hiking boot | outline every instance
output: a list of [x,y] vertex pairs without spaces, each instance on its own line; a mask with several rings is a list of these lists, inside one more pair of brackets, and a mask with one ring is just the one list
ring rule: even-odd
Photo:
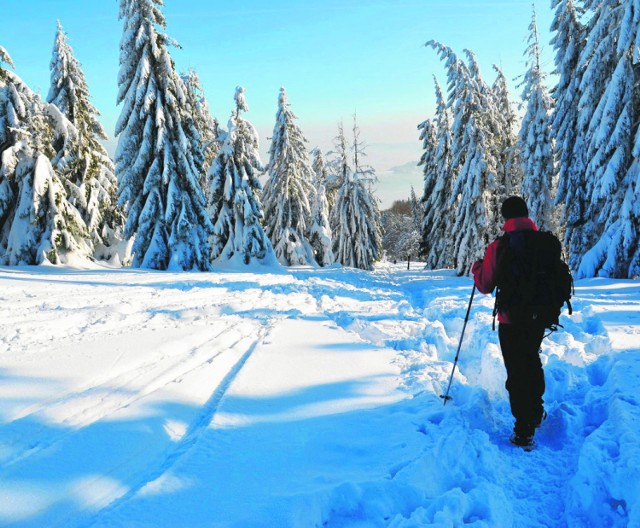
[[534,448],[535,446],[533,435],[525,435],[519,434],[514,432],[510,437],[510,442],[516,446],[521,447],[528,451]]
[[528,423],[516,422],[513,433],[510,438],[511,443],[517,446],[524,448],[527,450],[535,445],[533,440],[536,428],[536,425],[532,423]]

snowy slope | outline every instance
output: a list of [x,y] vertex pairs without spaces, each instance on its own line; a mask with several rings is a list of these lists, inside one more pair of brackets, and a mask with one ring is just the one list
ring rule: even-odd
[[380,267],[373,273],[339,269],[181,274],[123,270],[0,267],[0,526],[41,527],[272,527],[567,526],[640,526],[640,413],[638,405],[640,370],[640,282],[596,279],[578,282],[573,317],[563,317],[564,330],[544,340],[542,354],[547,378],[546,406],[550,416],[538,434],[539,449],[528,454],[508,444],[511,423],[496,332],[491,331],[492,298],[480,295],[474,305],[452,391],[453,401],[444,407],[439,396],[448,381],[472,282],[447,272],[407,271],[401,267]]

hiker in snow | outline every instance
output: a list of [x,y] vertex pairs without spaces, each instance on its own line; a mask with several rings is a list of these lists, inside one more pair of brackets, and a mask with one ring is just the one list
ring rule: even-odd
[[539,351],[547,327],[556,331],[562,305],[569,300],[572,284],[569,268],[561,261],[561,245],[557,238],[550,233],[538,231],[536,224],[529,218],[527,205],[521,197],[511,196],[502,203],[501,213],[505,221],[502,229],[506,234],[489,244],[484,259],[473,263],[472,271],[477,289],[484,294],[491,293],[497,288],[495,310],[499,323],[499,341],[507,373],[506,387],[515,421],[514,432],[510,439],[513,444],[526,448],[533,447],[535,430],[547,416],[543,404],[545,381]]

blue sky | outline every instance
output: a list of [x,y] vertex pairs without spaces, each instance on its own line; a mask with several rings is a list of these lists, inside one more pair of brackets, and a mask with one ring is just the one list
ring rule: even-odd
[[[486,79],[493,81],[492,63],[500,65],[510,80],[525,72],[524,54],[532,8],[531,0],[326,0],[320,3],[300,0],[246,0],[239,2],[212,0],[165,0],[164,12],[167,22],[167,33],[181,44],[182,48],[170,50],[180,72],[191,67],[198,71],[213,114],[225,125],[232,109],[235,86],[246,86],[250,111],[246,116],[259,128],[265,153],[273,125],[279,88],[284,85],[310,145],[329,150],[340,119],[348,129],[355,111],[368,147],[368,162],[376,168],[380,179],[379,195],[385,207],[394,199],[407,197],[412,184],[419,193],[420,171],[414,166],[421,153],[415,125],[433,114],[433,74],[444,84],[444,72],[434,51],[423,46],[430,39],[440,40],[460,53],[467,47],[476,53]],[[121,107],[116,106],[118,60],[121,31],[117,0],[0,0],[2,23],[0,42],[13,58],[17,73],[34,89],[46,96],[49,84],[49,64],[57,19],[61,22],[84,69],[95,106],[101,111],[104,127],[111,136]],[[547,0],[535,2],[544,51],[543,66],[552,71],[552,53],[549,44],[552,14]],[[511,82],[512,96],[518,98],[515,82]]]

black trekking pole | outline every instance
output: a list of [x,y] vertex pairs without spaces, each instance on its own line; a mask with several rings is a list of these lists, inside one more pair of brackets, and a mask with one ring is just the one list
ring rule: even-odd
[[449,381],[446,393],[440,396],[444,401],[444,405],[446,406],[447,401],[453,399],[449,395],[450,388],[452,383],[453,377],[458,360],[461,347],[466,327],[469,317],[473,299],[475,294],[476,288],[475,284],[474,284],[469,302],[468,307],[465,318],[459,343],[456,354],[452,371]]

